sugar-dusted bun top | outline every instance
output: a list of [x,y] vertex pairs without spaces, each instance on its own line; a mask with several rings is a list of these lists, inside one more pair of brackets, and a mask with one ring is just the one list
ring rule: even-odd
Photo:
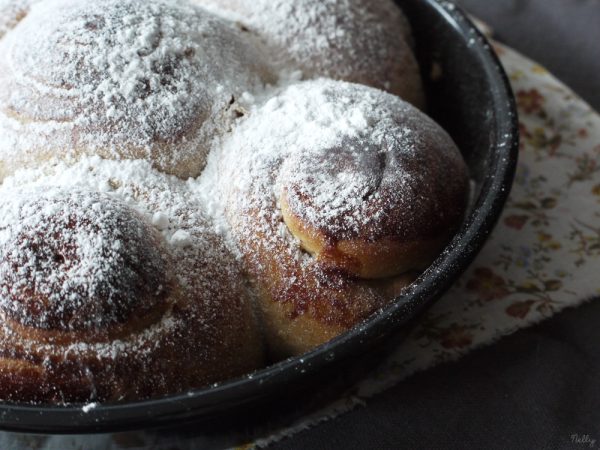
[[303,72],[304,78],[325,77],[364,84],[391,92],[420,107],[424,107],[424,98],[418,66],[412,51],[411,27],[398,5],[391,0],[193,0],[213,11],[240,22],[259,35],[272,50],[272,58],[279,59],[282,64],[298,68]]
[[[462,219],[466,206],[468,187],[467,168],[460,152],[448,134],[428,116],[396,96],[366,86],[324,79],[318,79],[289,86],[250,113],[224,142],[220,155],[215,156],[226,176],[209,178],[212,172],[219,172],[209,161],[205,183],[215,182],[239,215],[278,216],[285,224],[282,233],[286,235],[285,227],[311,252],[355,258],[356,249],[372,248],[375,253],[388,255],[397,247],[396,253],[418,255],[420,242],[431,243],[425,261],[413,257],[415,266],[407,264],[384,271],[383,276],[426,266],[441,250]],[[242,234],[259,235],[266,243],[279,239],[269,230],[260,230],[250,226],[237,231]]]
[[[301,114],[308,119],[299,133],[315,133],[314,126],[325,126],[330,121],[338,134],[305,147],[301,144],[282,164],[278,182],[289,211],[297,218],[333,242],[356,238],[373,241],[386,236],[405,241],[427,238],[453,230],[464,212],[467,186],[467,170],[461,155],[451,138],[431,119],[411,105],[391,95],[357,85],[317,82],[293,88],[282,98],[286,104],[283,108],[303,108]],[[320,103],[324,122],[320,124],[311,117],[318,104],[291,105],[303,90],[309,98]]]
[[211,139],[228,129],[235,102],[244,92],[259,89],[271,76],[260,50],[236,26],[184,1],[155,0],[148,2],[129,0],[48,0],[33,5],[25,18],[0,41],[0,147],[0,163],[9,174],[12,166],[33,165],[55,156],[95,154],[112,159],[147,159],[157,168],[181,177],[196,176],[202,169]]
[[84,191],[49,188],[23,192],[15,192],[9,198],[3,197],[0,202],[2,212],[0,232],[0,307],[1,313],[25,326],[41,329],[69,331],[103,329],[144,315],[171,294],[172,285],[167,254],[159,234],[137,213],[123,203],[104,194]]

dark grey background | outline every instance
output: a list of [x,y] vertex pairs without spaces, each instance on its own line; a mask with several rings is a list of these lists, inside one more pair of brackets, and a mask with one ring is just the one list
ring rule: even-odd
[[[371,399],[366,406],[274,445],[273,449],[319,449],[342,448],[396,449],[401,448],[443,449],[575,449],[600,448],[600,300],[561,314],[539,326],[521,331],[493,346],[474,352],[458,362],[441,366],[410,378],[384,394]],[[495,28],[497,38],[543,64],[600,111],[600,0],[463,0],[459,3]],[[571,435],[596,439],[594,445],[573,442]]]
[[484,20],[494,28],[496,38],[518,50],[547,67],[552,73],[565,82],[597,110],[600,110],[600,0],[461,0],[457,2],[464,7],[472,14]]

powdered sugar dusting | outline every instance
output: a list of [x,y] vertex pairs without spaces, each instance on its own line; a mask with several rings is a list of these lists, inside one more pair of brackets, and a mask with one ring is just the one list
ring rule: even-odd
[[411,50],[412,40],[410,26],[399,7],[390,0],[194,0],[198,3],[227,18],[241,22],[262,37],[271,50],[273,57],[283,66],[295,66],[302,70],[307,79],[321,76],[364,84],[392,92],[419,106],[423,106],[423,96],[418,67]]
[[90,402],[92,403],[88,403],[81,407],[82,411],[82,412],[87,413],[94,409],[98,406],[98,403],[94,402]]
[[[406,95],[419,104],[421,86],[410,45],[409,28],[401,12],[390,1],[338,0],[228,0],[196,0],[223,17],[183,0],[101,0],[94,2],[75,0],[18,1],[27,17],[1,23],[7,33],[0,40],[0,154],[0,258],[0,356],[54,367],[55,362],[100,360],[110,369],[135,358],[144,372],[149,366],[165,369],[173,346],[188,354],[176,363],[205,364],[208,371],[217,360],[260,351],[249,301],[253,294],[244,277],[254,277],[254,288],[276,301],[293,299],[290,314],[317,314],[331,334],[347,328],[389,301],[385,290],[341,270],[332,271],[304,251],[284,221],[281,204],[284,200],[300,219],[333,239],[412,239],[447,212],[445,191],[455,193],[461,178],[462,158],[447,135],[426,116],[397,97],[371,87],[323,78],[299,80],[323,75],[360,82]],[[272,66],[279,70],[276,86],[272,86]],[[20,328],[32,330],[32,336],[20,338]],[[228,21],[233,10],[243,25]],[[95,369],[82,363],[87,377]],[[265,47],[274,63],[266,63]],[[118,328],[130,320],[132,329]],[[70,333],[83,330],[83,339]]]
[[0,42],[0,82],[4,87],[0,97],[0,156],[13,164],[29,165],[49,157],[67,154],[96,154],[115,159],[146,159],[165,171],[184,177],[198,175],[203,165],[211,140],[230,126],[232,103],[245,92],[262,89],[264,81],[270,79],[269,70],[258,48],[243,37],[235,26],[183,1],[155,0],[151,2],[104,0],[89,2],[74,0],[49,0],[34,5],[25,19]]
[[[388,227],[397,224],[399,212],[403,215],[401,223],[418,222],[419,213],[428,213],[437,206],[429,188],[438,181],[428,179],[433,175],[444,176],[437,168],[463,164],[460,154],[446,134],[426,116],[397,98],[377,90],[357,85],[321,79],[291,85],[252,112],[211,156],[206,171],[200,179],[200,192],[209,197],[223,195],[221,214],[227,215],[227,207],[240,217],[260,210],[267,222],[281,220],[279,200],[285,191],[291,207],[307,222],[338,238],[350,237],[362,233],[364,238],[375,238],[390,231]],[[254,229],[240,226],[237,233],[255,233]],[[290,240],[290,252],[298,243]],[[432,159],[439,159],[443,163],[431,164]]]
[[[39,169],[21,170],[12,177],[7,178],[0,188],[0,195],[17,191],[25,192],[42,189],[70,189],[78,187],[90,192],[103,192],[111,197],[119,200],[142,216],[147,223],[153,224],[163,237],[163,244],[174,257],[178,267],[178,276],[187,284],[195,284],[195,267],[203,261],[208,262],[222,253],[226,254],[227,250],[222,247],[221,239],[215,232],[215,226],[206,213],[206,208],[194,192],[188,188],[189,183],[176,177],[163,174],[153,169],[147,161],[140,160],[128,161],[112,161],[96,157],[83,158],[75,163],[56,161]],[[225,257],[220,263],[224,266],[218,270],[226,273],[237,266],[228,265],[230,258]]]
[[131,214],[123,203],[113,201],[105,195],[93,192],[56,189],[47,189],[23,194],[17,192],[1,197],[0,208],[3,213],[0,224],[0,307],[4,313],[26,325],[47,329],[57,328],[66,330],[100,328],[127,320],[133,311],[141,315],[167,294],[168,284],[166,253],[152,236],[152,231],[135,213]]
[[14,27],[28,12],[32,4],[42,0],[0,0],[0,38]]
[[[151,359],[174,338],[191,333],[203,335],[208,354],[201,354],[196,342],[188,342],[198,361],[214,361],[231,356],[214,354],[254,328],[252,313],[238,263],[226,247],[185,182],[175,177],[156,172],[147,161],[114,161],[93,157],[70,163],[55,161],[40,168],[19,171],[0,186],[0,198],[9,199],[2,202],[3,217],[0,232],[0,249],[0,268],[4,269],[13,251],[11,240],[22,231],[29,233],[33,225],[44,231],[44,218],[55,214],[79,218],[78,223],[70,223],[73,238],[81,248],[83,262],[77,275],[57,269],[45,281],[52,302],[43,305],[51,311],[54,303],[58,312],[69,304],[75,310],[82,305],[91,307],[99,301],[93,286],[118,294],[120,284],[101,284],[103,279],[129,285],[122,288],[132,295],[127,298],[128,315],[138,316],[153,305],[146,296],[136,294],[135,289],[141,283],[128,279],[119,258],[121,248],[129,252],[128,257],[136,257],[136,246],[130,241],[138,239],[145,252],[151,250],[159,253],[130,263],[139,271],[149,264],[158,271],[141,280],[145,286],[166,290],[167,302],[174,302],[183,295],[187,310],[185,315],[175,314],[167,304],[158,319],[141,329],[109,341],[82,340],[66,341],[63,346],[31,340],[19,341],[31,354],[59,352],[60,358],[83,358],[92,353],[106,362],[128,360],[134,355],[140,360]],[[105,326],[126,317],[113,318],[114,302],[101,304],[102,312],[84,311],[83,317],[95,326]],[[54,260],[38,249],[32,253],[18,248],[14,251],[30,267],[45,269],[46,261],[54,269]],[[63,244],[71,233],[62,222],[57,222],[56,229],[45,235],[45,246],[52,248]],[[29,271],[10,274],[12,285],[32,286]],[[0,337],[7,342],[17,338],[10,322],[2,321]],[[1,296],[4,302],[0,307],[0,313],[9,318],[14,311],[5,303],[10,297],[5,290]],[[54,322],[17,317],[25,325],[39,327],[47,323],[56,326]],[[229,323],[221,323],[228,315],[220,312],[223,307],[232,309]],[[37,198],[29,207],[33,212],[23,207],[23,199]],[[5,281],[9,275],[0,269],[0,282]],[[29,297],[34,307],[39,295]],[[73,323],[67,321],[66,330],[74,328]],[[43,208],[35,208],[38,201],[44,204]],[[122,248],[118,240],[128,240]],[[57,286],[53,277],[63,283]],[[228,325],[236,328],[226,331]]]

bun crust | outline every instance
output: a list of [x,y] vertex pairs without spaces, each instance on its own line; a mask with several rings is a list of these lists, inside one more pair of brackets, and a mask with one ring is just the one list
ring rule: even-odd
[[0,400],[51,403],[135,400],[182,392],[248,373],[276,359],[304,353],[353,328],[391,302],[434,260],[460,225],[467,205],[468,177],[466,166],[452,139],[417,107],[424,107],[424,97],[409,26],[403,14],[391,0],[8,0],[0,5],[0,343]]
[[271,348],[279,355],[299,354],[347,330],[390,301],[389,286],[396,290],[412,281],[414,272],[424,269],[440,252],[461,221],[466,207],[467,179],[466,165],[451,138],[427,116],[397,97],[365,86],[322,79],[292,85],[260,107],[241,123],[210,162],[206,171],[219,174],[219,180],[206,179],[207,184],[216,183],[223,196],[224,212],[240,247],[249,273],[257,290]]
[[395,3],[388,0],[193,0],[211,11],[237,21],[262,38],[274,58],[287,67],[294,66],[302,71],[305,78],[325,77],[367,85],[393,93],[420,108],[425,108],[425,99],[418,65],[412,50],[411,28],[405,16]]
[[[126,164],[95,159],[85,160],[71,167],[58,166],[48,172],[35,171],[21,177],[18,185],[1,186],[0,208],[3,212],[0,242],[0,399],[52,403],[71,402],[132,400],[179,392],[247,373],[263,364],[263,347],[252,304],[238,264],[198,209],[197,205],[182,192],[178,182],[155,172],[145,163]],[[170,226],[155,218],[172,216],[186,218]],[[97,192],[97,186],[109,186],[108,192]]]
[[161,0],[146,2],[107,0],[92,2],[76,0],[48,0],[34,5],[24,19],[0,41],[0,134],[0,179],[22,167],[35,167],[52,158],[79,158],[84,155],[98,155],[108,159],[146,159],[161,171],[183,178],[198,176],[203,168],[212,140],[229,129],[235,116],[236,100],[246,91],[255,91],[274,78],[260,51],[243,36],[237,27],[186,3]]

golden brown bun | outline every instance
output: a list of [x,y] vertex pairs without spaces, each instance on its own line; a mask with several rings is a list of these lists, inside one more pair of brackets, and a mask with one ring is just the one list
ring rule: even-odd
[[412,273],[395,277],[389,284],[364,282],[341,271],[329,269],[307,255],[290,253],[288,237],[281,236],[280,222],[276,220],[265,220],[264,212],[245,210],[242,217],[231,217],[231,223],[235,232],[239,234],[241,248],[244,252],[245,266],[251,278],[257,297],[260,318],[271,357],[275,359],[302,354],[347,331],[395,298],[391,291],[396,295],[416,278]]
[[[315,152],[310,150],[296,154],[283,164],[279,180],[281,186],[280,205],[283,219],[289,230],[322,265],[332,267],[358,277],[367,279],[391,277],[408,271],[425,269],[439,253],[460,224],[466,207],[468,185],[465,165],[456,146],[446,134],[428,127],[432,120],[410,108],[398,108],[390,111],[392,121],[387,126],[383,140],[377,144],[346,141],[340,146],[327,147]],[[406,133],[407,129],[416,136],[395,138],[391,136]],[[339,184],[340,174],[345,176]],[[323,198],[329,192],[330,197]]]
[[[194,228],[188,229],[188,242],[185,249],[173,247],[143,216],[112,196],[75,189],[66,190],[50,186],[39,190],[14,191],[11,199],[2,199],[0,206],[6,215],[0,235],[0,399],[52,403],[96,401],[135,400],[185,391],[251,371],[263,363],[262,344],[250,302],[235,270],[236,264],[217,238],[206,233],[196,237]],[[222,261],[220,267],[210,267],[214,260]]]
[[199,4],[230,19],[238,21],[260,36],[271,50],[272,57],[287,66],[294,66],[302,70],[305,78],[324,77],[363,84],[391,92],[422,109],[426,104],[418,65],[412,50],[411,28],[405,16],[396,4],[389,0],[193,0]]
[[439,254],[463,218],[466,205],[468,183],[465,163],[450,137],[427,116],[397,97],[365,86],[322,79],[291,85],[254,112],[236,128],[207,168],[208,173],[219,173],[217,183],[224,197],[225,213],[243,255],[246,267],[257,293],[270,348],[278,357],[302,353],[348,330],[391,301],[423,269]]
[[35,4],[24,18],[0,42],[0,180],[20,167],[36,167],[52,158],[77,159],[84,155],[97,155],[109,159],[147,159],[159,170],[184,178],[199,176],[212,141],[221,134],[227,132],[236,116],[237,101],[245,91],[253,92],[274,79],[262,53],[237,27],[193,5],[165,0],[146,2],[108,0],[75,2],[66,0],[48,0]]
[[[292,211],[287,200],[286,191],[284,191],[280,200],[283,218],[292,235],[300,241],[303,248],[311,254],[324,266],[333,267],[363,279],[378,279],[392,277],[406,272],[410,270],[424,270],[440,252],[441,248],[446,244],[457,223],[455,216],[446,231],[437,236],[406,241],[402,241],[394,236],[384,236],[374,240],[359,236],[348,239],[337,240],[304,220]],[[403,228],[399,225],[395,231],[400,232]]]

